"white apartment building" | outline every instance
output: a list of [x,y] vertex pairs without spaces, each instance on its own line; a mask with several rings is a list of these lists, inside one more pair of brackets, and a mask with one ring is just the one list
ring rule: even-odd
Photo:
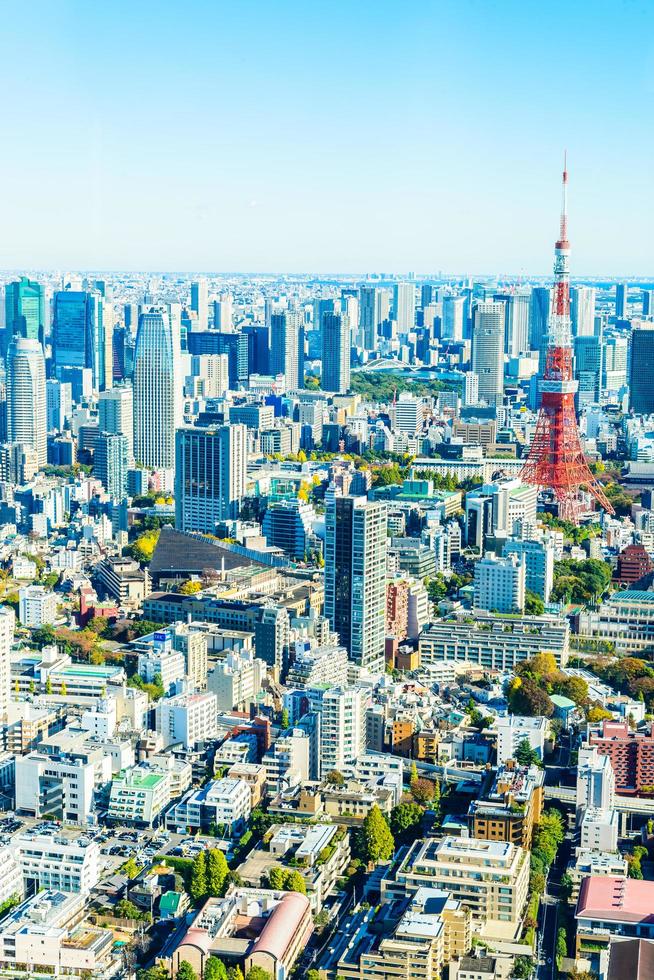
[[369,690],[362,687],[331,688],[323,692],[319,705],[320,719],[320,772],[323,777],[332,770],[340,770],[366,752],[366,709],[369,699]]
[[207,677],[207,688],[216,696],[218,710],[228,712],[234,709],[246,710],[262,689],[267,667],[264,661],[255,657],[253,651],[230,652],[212,668]]
[[290,732],[277,738],[270,748],[262,758],[262,763],[266,770],[266,782],[268,793],[273,795],[289,787],[297,785],[308,779],[310,774],[311,740],[307,732],[293,728]]
[[401,392],[393,409],[394,423],[394,430],[412,436],[418,434],[422,429],[424,417],[424,404],[422,400],[407,392]]
[[131,824],[139,826],[155,826],[163,810],[170,801],[171,778],[169,772],[143,764],[122,772],[115,776],[112,782],[108,810],[108,819],[118,824]]
[[584,811],[580,825],[580,844],[582,849],[606,853],[618,852],[619,815],[617,810],[592,807]]
[[17,896],[22,899],[24,892],[23,876],[21,868],[16,859],[14,853],[10,847],[3,847],[0,851],[0,866],[2,870],[0,877],[0,905]]
[[524,563],[515,555],[510,555],[505,558],[500,558],[488,553],[484,558],[474,564],[474,606],[478,609],[502,613],[513,613],[522,612],[524,608],[526,572]]
[[57,616],[57,596],[42,586],[32,585],[19,589],[19,618],[22,625],[31,628],[39,628],[46,625],[53,625]]
[[609,756],[599,753],[596,746],[584,746],[579,749],[576,789],[576,807],[578,817],[583,809],[591,809],[612,810],[615,803],[615,775]]
[[156,708],[157,729],[163,736],[165,746],[180,743],[186,748],[192,748],[199,742],[206,741],[216,736],[218,707],[216,695],[212,693],[196,693],[192,694],[183,694],[170,698],[165,698],[158,702]]
[[150,651],[139,653],[138,662],[138,673],[147,683],[152,683],[156,675],[159,675],[165,692],[169,692],[176,684],[184,678],[186,670],[185,660],[183,652],[170,649],[158,649],[154,646]]
[[348,661],[347,651],[344,647],[333,644],[319,645],[308,641],[296,641],[294,651],[294,659],[286,679],[287,687],[297,686],[308,687],[323,684],[343,686],[347,683]]
[[8,606],[0,606],[0,718],[6,718],[11,696],[10,688],[11,682],[11,651],[14,639],[15,621],[15,615],[13,609]]
[[244,830],[251,811],[251,790],[248,783],[240,779],[226,777],[211,782],[197,790],[193,791],[183,800],[170,810],[166,816],[166,824],[169,829],[178,829],[183,832],[188,828],[208,832],[221,827],[232,837]]
[[49,832],[45,833],[28,832],[19,836],[16,842],[15,855],[22,873],[25,890],[30,894],[42,889],[51,889],[64,892],[86,894],[93,888],[99,879],[100,871],[99,861],[100,849],[96,842],[84,837],[66,838]]
[[505,557],[514,555],[525,565],[525,585],[527,589],[537,594],[547,604],[553,585],[553,581],[555,554],[555,543],[549,538],[531,540],[509,540],[504,544],[503,553]]
[[95,776],[95,765],[93,761],[86,762],[61,755],[49,755],[34,751],[16,758],[16,811],[37,818],[51,814],[67,823],[87,824],[91,818]]
[[526,740],[542,760],[544,753],[544,745],[548,727],[548,720],[543,717],[531,717],[510,715],[505,717],[497,717],[495,726],[497,733],[497,759],[498,765],[504,765],[513,758],[519,745]]
[[116,698],[112,697],[101,698],[92,708],[83,712],[81,720],[81,727],[88,731],[101,740],[108,741],[113,738],[116,729],[117,703]]

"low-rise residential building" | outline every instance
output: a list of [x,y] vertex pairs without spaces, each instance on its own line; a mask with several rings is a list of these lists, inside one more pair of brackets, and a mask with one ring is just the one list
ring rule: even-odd
[[471,803],[468,813],[469,824],[472,836],[479,839],[509,841],[528,850],[531,846],[534,826],[538,823],[542,812],[543,802],[544,771],[534,766],[526,767],[514,765],[499,767],[495,775],[488,776],[478,798]]
[[47,814],[68,823],[87,824],[91,818],[95,780],[95,762],[56,754],[48,754],[34,751],[16,759],[16,812],[40,819]]
[[115,938],[111,930],[98,927],[83,921],[85,896],[50,890],[39,892],[10,911],[0,921],[0,966],[10,970],[21,969],[31,975],[38,973],[66,974],[81,977],[102,975],[109,964]]
[[42,586],[32,585],[19,589],[19,619],[22,625],[31,628],[40,628],[47,625],[53,625],[57,617],[57,595]]
[[246,783],[250,787],[251,799],[251,808],[254,809],[260,804],[265,795],[266,789],[266,771],[265,766],[251,763],[238,763],[231,766],[227,774],[230,778],[240,780]]
[[66,838],[51,831],[39,832],[34,831],[23,834],[17,839],[15,853],[23,876],[25,891],[30,894],[46,889],[63,892],[87,894],[98,882],[100,871],[99,862],[100,848],[96,842],[86,837]]
[[515,756],[515,752],[523,741],[527,741],[529,745],[537,754],[540,760],[544,758],[544,746],[548,728],[548,720],[542,716],[532,717],[513,715],[496,718],[495,727],[497,734],[497,757],[498,765],[504,765]]
[[619,815],[617,810],[592,807],[584,810],[580,825],[580,842],[581,848],[604,853],[617,852],[619,831]]
[[155,826],[171,798],[170,788],[171,778],[168,771],[146,765],[141,765],[119,772],[112,781],[107,816],[109,820],[117,824],[128,824],[138,826]]
[[157,727],[164,739],[164,746],[181,743],[185,748],[193,748],[197,743],[206,741],[215,737],[217,732],[217,700],[214,693],[204,693],[182,694],[174,697],[161,699],[156,707]]
[[590,746],[595,746],[599,755],[605,755],[609,757],[615,777],[615,788],[618,793],[636,795],[646,786],[654,786],[654,735],[651,730],[647,732],[631,730],[627,722],[604,721],[599,729],[591,730],[588,739]]
[[235,836],[244,831],[251,809],[251,788],[244,780],[224,777],[211,782],[197,790],[192,791],[182,800],[168,811],[165,819],[168,829],[180,829],[182,832],[189,828],[203,832],[216,832],[218,827],[229,836]]
[[255,701],[263,686],[263,682],[267,672],[267,665],[263,660],[256,658],[252,651],[229,652],[225,658],[214,665],[207,675],[207,689],[214,694],[217,700],[217,706],[220,711],[244,710]]

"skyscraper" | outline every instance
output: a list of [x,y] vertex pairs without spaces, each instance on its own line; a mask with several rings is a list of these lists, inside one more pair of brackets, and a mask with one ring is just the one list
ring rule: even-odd
[[295,309],[282,312],[271,314],[270,343],[270,371],[273,376],[280,374],[284,375],[287,390],[293,390],[304,387],[304,353],[303,349],[304,337],[301,313]]
[[350,386],[350,322],[348,316],[344,313],[325,312],[322,316],[322,381],[321,386],[323,390],[336,393],[346,393]]
[[573,337],[590,337],[595,335],[595,318],[596,290],[592,287],[579,286],[571,288],[571,314]]
[[461,341],[463,338],[464,314],[464,297],[454,296],[444,296],[442,304],[442,318],[441,339],[446,340]]
[[546,347],[546,338],[550,311],[551,295],[551,287],[534,287],[531,292],[530,303],[529,336],[530,350],[540,350]]
[[208,287],[206,279],[202,278],[197,281],[191,283],[191,310],[196,313],[197,325],[197,329],[205,331],[208,327]]
[[217,521],[237,518],[242,500],[245,495],[247,454],[247,428],[240,424],[228,424],[214,428],[179,428],[176,433],[176,480],[175,484],[176,526],[179,530],[215,533]]
[[502,402],[504,387],[505,303],[486,301],[475,304],[473,316],[473,333],[472,370],[478,377],[478,389],[479,399],[490,406],[498,406]]
[[636,414],[651,414],[654,410],[654,385],[652,381],[654,377],[654,325],[643,325],[632,330],[631,337],[631,350],[629,384],[630,407]]
[[586,405],[599,403],[600,397],[602,350],[601,336],[577,336],[574,340],[574,352],[575,366],[574,377],[578,381],[577,402],[578,410]]
[[91,313],[89,309],[89,296],[87,292],[66,290],[55,292],[54,297],[53,328],[53,354],[55,367],[58,377],[62,367],[93,368],[93,343],[91,323]]
[[127,488],[127,473],[129,465],[129,458],[128,441],[125,435],[117,433],[100,432],[96,440],[94,460],[94,472],[109,495],[116,500],[122,500],[125,496]]
[[644,289],[642,292],[642,312],[643,316],[654,316],[654,289]]
[[415,315],[416,295],[415,284],[412,282],[399,282],[394,285],[393,301],[394,315],[396,321],[399,334],[406,334],[414,330],[415,324]]
[[6,284],[5,289],[5,337],[4,352],[5,355],[12,338],[16,333],[27,339],[38,340],[43,347],[45,343],[45,308],[44,289],[41,284],[26,277],[22,277],[19,281]]
[[249,343],[248,336],[241,332],[224,332],[213,330],[193,331],[187,336],[188,352],[192,355],[218,355],[227,354],[229,361],[229,383],[231,388],[235,390],[241,385],[247,385],[249,376]]
[[530,292],[523,292],[510,293],[505,299],[505,352],[511,357],[516,357],[528,350],[529,344],[530,298]]
[[136,462],[149,469],[162,469],[172,471],[175,465],[175,431],[182,423],[182,380],[180,370],[180,356],[179,336],[170,323],[167,313],[160,307],[150,307],[140,315],[135,352],[133,399],[134,423],[134,454]]
[[601,385],[602,391],[616,393],[626,386],[627,382],[628,340],[626,336],[613,336],[604,337],[602,347],[602,372]]
[[383,669],[384,659],[385,629],[387,531],[386,507],[384,503],[360,497],[345,496],[336,498],[327,506],[325,544],[325,613],[353,662],[373,670]]
[[133,393],[131,385],[122,385],[100,393],[98,400],[99,428],[101,432],[123,435],[127,440],[127,449],[130,462],[133,458],[134,452],[133,436],[134,432]]
[[381,291],[374,286],[361,285],[359,292],[359,316],[360,342],[362,347],[369,352],[377,351],[379,326],[382,320],[382,312]]
[[233,328],[233,299],[231,293],[225,292],[220,294],[219,299],[215,301],[213,305],[214,315],[214,329],[224,331],[231,331]]
[[24,338],[15,334],[10,344],[7,359],[7,383],[6,387],[7,409],[7,434],[9,442],[20,443],[31,447],[37,452],[39,467],[47,464],[47,407],[45,365],[43,350],[38,340]]
[[48,379],[46,383],[47,427],[48,432],[53,431],[58,432],[62,430],[66,422],[70,420],[72,413],[72,388],[70,383],[62,382],[55,379]]
[[628,283],[616,283],[615,290],[615,307],[616,317],[619,319],[625,319],[627,314],[628,298]]

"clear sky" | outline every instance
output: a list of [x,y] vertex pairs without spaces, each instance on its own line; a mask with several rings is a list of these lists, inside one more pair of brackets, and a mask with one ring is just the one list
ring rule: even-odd
[[365,271],[548,274],[556,231],[562,151],[569,149],[572,275],[654,275],[654,4],[649,0],[521,0],[95,0],[3,0],[0,69],[2,104],[0,267],[9,268],[120,269],[199,271]]

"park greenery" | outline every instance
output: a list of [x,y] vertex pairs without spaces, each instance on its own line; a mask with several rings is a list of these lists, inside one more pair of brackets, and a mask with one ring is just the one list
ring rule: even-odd
[[548,652],[543,652],[518,664],[515,669],[515,677],[508,683],[507,693],[510,709],[514,714],[551,717],[554,712],[554,704],[551,699],[552,694],[561,695],[568,698],[581,708],[588,706],[588,685],[583,678],[567,675],[558,669],[554,655]]
[[587,559],[583,560],[565,559],[555,563],[554,570],[554,581],[551,597],[552,601],[583,603],[595,601],[605,593],[609,586],[611,579],[611,568],[607,563],[598,559]]
[[391,403],[395,396],[405,391],[419,397],[432,397],[437,395],[439,391],[459,390],[459,386],[451,383],[434,380],[422,381],[411,379],[400,373],[372,371],[352,372],[350,387],[353,393],[359,394],[365,399],[377,402]]

